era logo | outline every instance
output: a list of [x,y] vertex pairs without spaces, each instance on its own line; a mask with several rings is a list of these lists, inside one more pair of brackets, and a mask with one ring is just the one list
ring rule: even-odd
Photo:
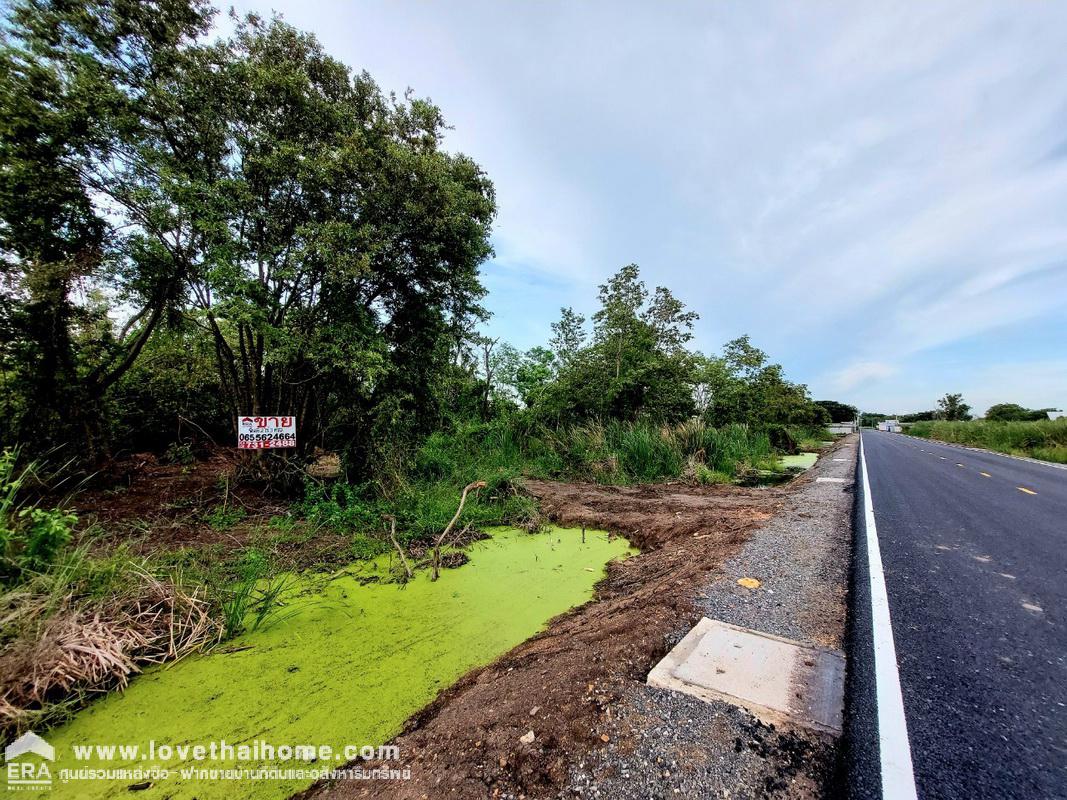
[[42,738],[30,731],[10,744],[5,750],[5,772],[9,789],[23,788],[28,789],[48,789],[51,785],[52,779],[48,764],[43,760],[38,763],[24,760],[15,761],[23,756],[32,754],[49,761],[54,760],[54,748]]
[[10,762],[5,765],[8,788],[23,787],[29,787],[46,788],[51,786],[51,774],[47,764],[43,762],[36,764],[29,762]]

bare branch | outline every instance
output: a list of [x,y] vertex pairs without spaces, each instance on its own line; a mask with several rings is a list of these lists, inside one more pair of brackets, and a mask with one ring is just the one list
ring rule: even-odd
[[442,545],[445,541],[459,519],[462,512],[469,493],[485,487],[487,485],[485,481],[477,481],[467,485],[463,490],[458,508],[453,517],[436,541],[434,547],[432,569],[433,567],[432,580],[436,581],[439,577],[440,565],[441,561],[440,552]]
[[413,577],[413,572],[410,566],[403,549],[396,538],[396,519],[394,515],[385,515],[384,519],[388,520],[390,524],[390,539],[398,553],[407,576],[409,580]]

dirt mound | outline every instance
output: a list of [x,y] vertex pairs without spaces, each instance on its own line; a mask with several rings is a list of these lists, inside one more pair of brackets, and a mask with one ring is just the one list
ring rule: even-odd
[[469,674],[408,723],[405,732],[395,740],[412,774],[411,781],[353,781],[312,786],[302,797],[494,797],[504,795],[544,796],[557,794],[566,781],[569,766],[589,750],[605,746],[612,707],[634,681],[643,681],[649,669],[667,651],[666,633],[701,616],[691,600],[713,571],[740,546],[752,529],[773,514],[786,495],[781,489],[701,488],[667,485],[632,488],[530,481],[526,484],[551,519],[565,526],[599,528],[625,535],[644,551],[638,556],[610,566],[607,578],[598,586],[597,600],[556,619],[547,630],[486,667]]

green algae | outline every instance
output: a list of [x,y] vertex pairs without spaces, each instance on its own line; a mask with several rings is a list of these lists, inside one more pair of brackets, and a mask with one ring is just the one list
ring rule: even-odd
[[[298,577],[276,624],[234,640],[210,654],[152,670],[137,678],[125,692],[104,698],[46,737],[56,748],[55,776],[62,768],[167,767],[171,775],[136,794],[148,798],[279,798],[305,787],[308,780],[210,781],[180,778],[181,768],[283,767],[335,766],[264,760],[226,761],[74,760],[72,746],[82,744],[195,745],[222,740],[233,745],[263,740],[274,745],[330,745],[337,753],[346,745],[379,745],[399,733],[403,722],[470,669],[487,663],[541,630],[549,619],[589,599],[607,561],[633,552],[626,541],[597,531],[552,530],[535,536],[511,529],[496,529],[491,538],[471,545],[468,565],[444,571],[436,584],[423,571],[405,585],[373,581],[384,576],[389,559],[358,565],[327,579]],[[130,779],[59,782],[57,775],[53,796],[112,798],[129,796]]]
[[818,460],[819,453],[802,452],[795,455],[784,455],[779,458],[779,464],[781,469],[795,469],[806,470],[813,466]]

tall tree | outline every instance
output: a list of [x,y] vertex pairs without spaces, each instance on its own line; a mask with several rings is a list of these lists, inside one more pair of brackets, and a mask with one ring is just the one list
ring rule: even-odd
[[764,426],[774,424],[819,424],[825,421],[825,411],[810,400],[806,386],[787,381],[781,364],[769,363],[766,353],[752,344],[748,336],[744,335],[727,343],[723,349],[723,355],[714,368],[704,368],[706,392],[709,398],[704,416],[714,425],[737,423]]
[[[207,86],[214,103],[210,128],[219,131],[226,151],[203,172],[186,174],[191,189],[202,200],[194,205],[197,225],[208,232],[203,265],[191,282],[192,306],[215,341],[219,367],[237,413],[296,413],[303,441],[326,436],[332,424],[364,460],[377,426],[405,420],[424,431],[436,421],[438,378],[448,363],[452,333],[484,313],[477,302],[484,293],[477,267],[491,252],[488,237],[495,206],[492,184],[471,158],[445,152],[440,145],[446,125],[439,109],[423,99],[386,97],[366,73],[356,75],[325,53],[317,40],[279,21],[264,22],[253,16],[238,24],[234,38],[198,52],[185,86]],[[187,95],[189,116],[205,113],[196,90]]]
[[586,321],[584,317],[578,314],[570,307],[561,308],[561,315],[559,320],[551,324],[552,336],[549,344],[561,367],[569,366],[585,344],[586,336],[584,326]]
[[940,419],[953,421],[962,420],[968,420],[972,418],[969,412],[971,407],[963,401],[962,395],[958,393],[954,394],[948,393],[938,400],[938,408],[937,415]]
[[614,367],[614,378],[620,378],[623,358],[627,347],[635,345],[643,332],[640,327],[640,311],[647,298],[647,290],[639,275],[639,267],[635,264],[629,264],[621,269],[599,288],[600,309],[593,315],[595,340],[610,358]]
[[630,264],[621,269],[600,287],[600,307],[593,316],[593,337],[590,345],[576,350],[582,320],[567,309],[554,330],[553,346],[562,346],[566,356],[558,358],[558,376],[539,393],[540,411],[555,419],[579,419],[593,417],[628,419],[644,416],[671,421],[683,419],[694,412],[695,359],[684,347],[691,337],[691,329],[696,317],[664,287],[657,288],[651,299],[636,265]]
[[823,408],[828,412],[831,422],[838,423],[854,422],[859,414],[857,407],[836,401],[828,400],[819,400],[814,403]]
[[[445,121],[438,108],[418,98],[384,95],[367,74],[355,74],[325,53],[316,39],[277,20],[237,19],[232,37],[209,45],[196,41],[210,23],[210,10],[199,2],[94,0],[88,9],[59,0],[21,0],[12,17],[13,43],[5,50],[0,101],[16,119],[0,131],[0,145],[20,168],[4,173],[0,196],[1,236],[21,293],[22,320],[38,320],[38,333],[25,326],[21,340],[54,354],[26,370],[48,380],[57,413],[84,394],[96,402],[133,362],[162,320],[182,312],[209,337],[231,418],[243,413],[296,414],[301,442],[341,438],[364,460],[374,441],[388,440],[385,428],[425,429],[435,422],[442,374],[448,369],[458,333],[483,315],[478,267],[491,251],[488,234],[496,206],[491,182],[470,158],[442,150]],[[74,297],[80,277],[111,288],[132,312],[123,327],[100,326],[104,340],[77,353],[70,328],[88,309]],[[17,194],[35,181],[52,187],[33,209],[20,206]],[[55,153],[33,148],[34,139],[65,142]],[[33,313],[35,302],[49,304],[51,315]]]
[[[181,60],[180,50],[208,29],[213,11],[201,0],[151,0],[139,3],[99,0],[76,4],[54,0],[18,0],[7,8],[4,45],[0,51],[0,225],[0,241],[13,305],[10,351],[17,353],[17,387],[25,397],[16,434],[42,447],[80,437],[92,452],[101,446],[100,414],[103,395],[131,366],[158,325],[180,305],[186,241],[162,235],[175,210],[135,199],[155,195],[166,180],[158,154],[169,149],[170,112],[165,99]],[[93,324],[91,311],[78,302],[77,294],[97,285],[109,285],[116,299],[131,310],[127,324],[117,329]],[[86,349],[77,347],[75,328],[86,323],[99,334]]]

